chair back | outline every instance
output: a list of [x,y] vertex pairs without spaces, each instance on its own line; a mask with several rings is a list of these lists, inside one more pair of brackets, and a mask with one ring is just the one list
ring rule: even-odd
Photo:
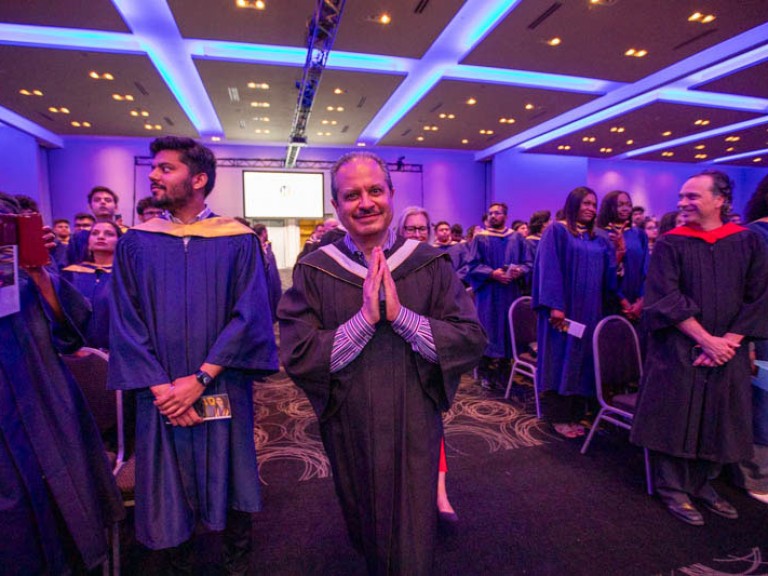
[[515,300],[510,307],[508,313],[508,319],[510,330],[512,350],[515,360],[518,360],[518,355],[520,351],[524,350],[531,344],[537,342],[537,314],[532,306],[532,298],[529,296],[524,296]]
[[639,342],[635,329],[627,319],[617,315],[611,315],[601,320],[595,329],[593,336],[593,348],[598,400],[601,405],[610,404],[613,397],[619,394],[626,394],[630,387],[638,387],[642,374],[642,366]]

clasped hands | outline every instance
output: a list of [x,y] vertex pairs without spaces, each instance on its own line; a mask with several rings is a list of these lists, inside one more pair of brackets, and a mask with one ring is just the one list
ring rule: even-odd
[[368,273],[363,284],[363,302],[361,310],[364,318],[369,324],[374,325],[380,321],[380,293],[383,287],[384,297],[386,305],[386,320],[391,322],[395,320],[400,312],[401,306],[395,284],[382,249],[376,246],[372,252],[369,264]]
[[192,426],[202,423],[203,419],[199,416],[192,406],[206,389],[198,381],[195,375],[189,375],[175,380],[171,383],[150,387],[155,397],[155,405],[161,413],[169,419],[172,425],[185,427]]
[[737,349],[740,347],[741,336],[732,333],[728,333],[721,337],[711,335],[701,341],[698,345],[701,349],[701,353],[697,356],[693,362],[693,366],[713,367],[722,366],[732,359],[736,354]]

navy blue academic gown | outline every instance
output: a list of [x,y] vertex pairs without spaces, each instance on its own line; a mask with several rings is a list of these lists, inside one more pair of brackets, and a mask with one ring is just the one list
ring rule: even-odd
[[[488,336],[488,344],[484,356],[495,358],[512,358],[512,352],[507,313],[512,303],[521,295],[525,282],[525,276],[532,266],[524,238],[510,229],[500,233],[490,230],[479,232],[473,239],[470,249],[467,278],[475,294],[478,317]],[[496,269],[505,267],[511,264],[523,267],[523,275],[509,284],[505,285],[490,279],[491,273]]]
[[[118,242],[112,282],[110,388],[137,390],[136,454],[137,458],[136,513],[136,539],[153,549],[177,546],[190,538],[197,522],[212,530],[224,530],[228,508],[251,513],[260,510],[259,480],[253,435],[254,425],[252,383],[255,375],[276,372],[278,365],[263,263],[257,237],[246,227],[230,219],[215,217],[185,226],[156,218],[128,231]],[[212,421],[192,427],[172,427],[157,410],[150,387],[195,373],[205,361],[226,367],[204,394],[228,393],[233,419]]]
[[[605,238],[586,234],[574,236],[562,222],[555,222],[546,229],[539,243],[534,269],[532,293],[534,307],[539,314],[538,325],[538,342],[537,379],[540,390],[557,392],[562,395],[595,396],[595,380],[592,349],[592,336],[595,326],[603,316],[603,301],[606,294],[615,292],[616,274],[613,248]],[[553,329],[549,322],[551,309],[563,310],[566,317],[586,325],[585,333],[581,339]]]
[[[3,574],[59,574],[68,572],[65,540],[73,540],[86,566],[92,569],[107,558],[108,547],[104,529],[124,516],[121,497],[111,473],[98,430],[80,390],[56,352],[73,352],[83,343],[75,327],[89,316],[89,306],[81,295],[65,281],[53,278],[55,288],[67,319],[65,323],[55,323],[36,286],[20,271],[21,312],[0,318],[0,569]],[[70,536],[62,535],[64,529]]]
[[89,302],[92,308],[92,313],[88,322],[84,329],[85,345],[94,348],[109,349],[109,302],[111,298],[111,289],[110,284],[112,267],[99,267],[92,263],[85,262],[78,265],[72,265],[65,268],[61,271],[62,276],[68,280]]
[[[608,304],[611,310],[606,310],[607,313],[620,313],[620,300],[626,298],[631,304],[644,296],[644,287],[650,255],[648,245],[648,239],[644,230],[633,227],[625,230],[623,234],[626,251],[621,264],[618,268],[618,283],[616,297]],[[600,229],[595,232],[610,242],[608,230]]]

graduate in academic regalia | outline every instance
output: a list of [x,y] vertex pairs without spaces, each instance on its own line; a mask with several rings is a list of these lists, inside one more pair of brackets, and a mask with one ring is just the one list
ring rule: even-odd
[[688,524],[701,525],[705,520],[690,498],[696,498],[711,512],[730,519],[738,518],[738,512],[716,493],[710,482],[722,464],[735,462],[752,457],[752,396],[747,338],[768,338],[768,249],[757,233],[731,223],[723,224],[731,204],[732,184],[726,175],[717,171],[706,171],[686,181],[681,190],[678,206],[686,215],[686,225],[673,229],[656,242],[647,278],[644,316],[649,331],[648,350],[638,404],[631,436],[632,441],[654,451],[654,488],[671,514]]
[[[548,227],[539,243],[533,277],[533,305],[538,313],[537,381],[541,392],[548,393],[544,403],[544,416],[552,423],[558,433],[568,438],[584,436],[584,428],[579,422],[585,414],[586,399],[596,395],[592,348],[592,334],[597,324],[604,315],[603,300],[615,292],[616,276],[613,250],[607,239],[595,234],[594,227],[598,199],[591,189],[579,186],[569,194],[565,203],[565,222],[558,221]],[[565,319],[585,324],[586,328],[581,338],[567,333]]]
[[440,440],[443,434],[441,412],[448,409],[458,386],[460,375],[478,361],[486,341],[472,306],[447,257],[425,243],[399,238],[391,231],[393,190],[386,164],[374,154],[359,152],[344,155],[332,169],[333,204],[348,233],[345,237],[306,256],[295,268],[293,287],[285,293],[279,307],[281,358],[289,376],[304,390],[318,415],[323,442],[332,466],[335,486],[353,546],[365,555],[370,575],[404,574],[416,576],[431,574],[437,521],[436,494]]
[[[535,263],[535,259],[541,237],[544,231],[551,223],[551,212],[548,210],[541,210],[533,213],[529,223],[529,233],[525,239],[530,261]],[[526,276],[524,292],[526,296],[531,294],[533,278],[533,265]]]
[[[740,462],[735,468],[733,476],[736,484],[747,490],[750,496],[768,505],[768,368],[761,367],[753,377],[752,394],[754,444],[754,456],[750,459]],[[756,233],[768,244],[768,175],[761,180],[747,205],[745,217],[749,223],[748,228]],[[754,343],[756,361],[768,362],[768,340],[759,340]]]
[[457,244],[452,237],[450,224],[446,221],[441,221],[434,224],[435,236],[435,240],[433,244],[434,247],[442,251],[450,251],[451,248]]
[[507,313],[511,305],[521,294],[525,277],[533,265],[523,237],[506,227],[507,207],[505,203],[492,203],[488,210],[488,228],[476,234],[471,244],[468,266],[468,279],[475,295],[478,316],[488,336],[489,340],[480,369],[481,380],[484,387],[505,387],[509,374],[509,360],[512,356],[510,333]]
[[272,249],[272,245],[268,236],[268,231],[265,225],[261,224],[257,224],[253,228],[261,244],[263,254],[265,263],[270,307],[273,323],[277,322],[276,312],[278,303],[282,295],[282,285],[275,255]]
[[62,276],[72,283],[89,302],[93,311],[84,333],[86,346],[103,349],[109,349],[109,302],[111,298],[111,289],[110,284],[114,254],[119,237],[122,236],[122,230],[114,222],[97,222],[89,232],[88,247],[88,258],[80,264],[68,266],[62,270]]
[[[198,523],[209,530],[225,530],[224,569],[229,573],[245,573],[249,564],[251,513],[260,510],[259,478],[253,436],[253,378],[276,371],[278,366],[261,251],[254,231],[232,219],[215,216],[204,202],[215,183],[215,158],[210,150],[191,139],[171,136],[157,139],[150,146],[154,162],[149,176],[154,197],[167,211],[162,218],[155,218],[128,231],[118,243],[112,282],[110,388],[137,391],[136,465],[136,538],[152,550],[171,548],[168,557],[175,570],[191,569],[190,540]],[[201,396],[228,394],[232,419],[202,421],[193,405]]]
[[608,239],[614,248],[618,283],[618,291],[615,298],[606,303],[606,314],[622,314],[631,321],[638,322],[642,312],[643,296],[649,256],[648,239],[642,227],[632,225],[632,199],[625,191],[611,191],[603,198],[598,216],[596,233]]
[[[74,352],[83,344],[78,328],[91,314],[87,302],[70,284],[43,268],[19,270],[20,311],[0,317],[0,481],[0,569],[3,574],[65,574],[76,568],[93,569],[106,560],[109,549],[105,530],[124,516],[121,497],[109,467],[99,432],[82,394],[57,354]],[[18,213],[18,205],[8,196],[0,194],[0,213]]]

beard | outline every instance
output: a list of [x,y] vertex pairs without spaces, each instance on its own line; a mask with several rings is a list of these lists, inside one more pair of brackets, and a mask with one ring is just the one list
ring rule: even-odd
[[194,190],[190,179],[186,179],[183,183],[177,184],[170,188],[166,187],[160,190],[161,194],[153,194],[157,205],[164,210],[172,212],[186,205],[194,197]]

